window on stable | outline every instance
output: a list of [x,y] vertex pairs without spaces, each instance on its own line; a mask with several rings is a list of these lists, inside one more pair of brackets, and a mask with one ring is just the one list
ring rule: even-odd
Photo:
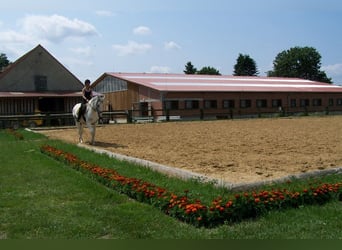
[[240,107],[243,108],[250,108],[251,106],[251,100],[249,99],[244,99],[240,100]]
[[185,103],[185,108],[188,109],[199,109],[199,101],[197,100],[186,100]]
[[222,103],[223,108],[227,109],[231,108],[235,108],[235,101],[233,100],[223,100],[223,105]]
[[217,107],[217,100],[205,100],[204,103],[204,108],[207,109],[216,109]]
[[256,104],[257,108],[266,108],[267,106],[267,100],[265,99],[258,99],[257,101],[256,99]]

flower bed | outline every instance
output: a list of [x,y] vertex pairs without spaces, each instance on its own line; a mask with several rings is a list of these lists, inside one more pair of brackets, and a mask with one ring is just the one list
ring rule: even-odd
[[342,189],[342,182],[331,184],[318,184],[299,191],[290,191],[285,189],[279,190],[268,190],[257,192],[254,191],[250,192],[238,193],[233,197],[229,198],[221,197],[216,198],[209,204],[203,204],[200,200],[190,196],[188,190],[182,195],[176,194],[163,188],[139,179],[126,177],[121,175],[113,169],[103,168],[97,165],[83,161],[74,155],[48,145],[41,146],[41,152],[60,161],[80,171],[90,174],[102,183],[139,201],[150,204],[158,208],[167,214],[185,222],[198,226],[213,227],[228,222],[234,222],[249,218],[253,218],[261,215],[268,211],[290,208],[296,208],[305,205],[323,204],[332,199],[341,199]]

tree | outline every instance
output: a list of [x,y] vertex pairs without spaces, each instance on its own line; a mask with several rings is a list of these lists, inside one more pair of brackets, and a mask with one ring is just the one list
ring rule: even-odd
[[287,77],[296,77],[310,80],[323,82],[332,83],[331,78],[328,78],[325,72],[320,70],[321,66],[321,56],[314,47],[294,47],[287,50],[283,51],[278,54],[275,59],[273,63],[273,71],[268,71],[268,76]]
[[10,64],[10,62],[7,58],[7,56],[3,53],[1,53],[0,56],[0,70],[1,70],[6,67]]
[[189,60],[185,66],[185,70],[183,72],[186,74],[196,74],[197,70],[192,64]]
[[257,76],[259,72],[258,72],[257,68],[256,63],[249,55],[245,55],[239,54],[239,57],[237,58],[237,62],[234,67],[234,74],[232,75],[239,76]]
[[204,67],[201,70],[197,71],[197,74],[210,75],[221,75],[219,71],[216,69],[212,67],[208,66]]

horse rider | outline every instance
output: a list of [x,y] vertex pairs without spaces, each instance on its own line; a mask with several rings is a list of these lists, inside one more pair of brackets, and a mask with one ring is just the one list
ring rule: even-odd
[[82,100],[81,107],[80,107],[77,119],[78,123],[83,115],[83,119],[86,109],[86,104],[91,100],[93,96],[93,92],[91,87],[90,85],[90,81],[89,79],[85,80],[85,84],[82,90]]

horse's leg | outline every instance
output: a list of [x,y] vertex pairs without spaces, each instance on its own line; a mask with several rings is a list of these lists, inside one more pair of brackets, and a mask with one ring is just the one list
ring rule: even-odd
[[76,122],[78,130],[79,138],[79,143],[83,143],[83,126],[81,122]]
[[95,143],[95,139],[96,125],[94,124],[89,124],[88,127],[90,131],[91,137],[91,145],[94,145]]
[[81,103],[79,103],[77,104],[73,107],[72,112],[76,126],[78,130],[79,139],[79,143],[83,143],[83,136],[82,138],[83,132],[83,125],[79,120],[78,122],[79,112],[81,112]]

